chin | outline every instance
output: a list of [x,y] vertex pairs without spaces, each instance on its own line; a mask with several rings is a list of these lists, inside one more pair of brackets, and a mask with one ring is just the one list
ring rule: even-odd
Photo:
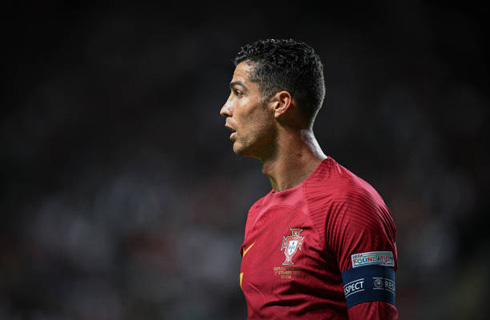
[[233,149],[234,153],[240,156],[250,156],[247,153],[247,149],[242,146],[241,146],[235,142],[233,146]]
[[234,146],[233,149],[234,153],[241,156],[244,156],[244,153],[242,149]]
[[254,158],[259,158],[254,153],[250,152],[250,150],[249,149],[241,148],[234,148],[234,153],[238,155],[243,157]]

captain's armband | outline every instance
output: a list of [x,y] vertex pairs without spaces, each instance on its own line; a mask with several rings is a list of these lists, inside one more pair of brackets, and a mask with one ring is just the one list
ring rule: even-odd
[[368,265],[349,269],[342,273],[342,279],[344,287],[344,291],[347,304],[347,309],[357,304],[376,301],[385,302],[395,305],[395,273],[392,267],[380,265]]

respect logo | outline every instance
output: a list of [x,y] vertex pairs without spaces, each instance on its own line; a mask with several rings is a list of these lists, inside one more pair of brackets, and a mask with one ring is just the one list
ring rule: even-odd
[[364,285],[364,278],[360,278],[350,282],[344,285],[344,293],[346,298],[352,295],[357,293],[362,292],[365,290]]

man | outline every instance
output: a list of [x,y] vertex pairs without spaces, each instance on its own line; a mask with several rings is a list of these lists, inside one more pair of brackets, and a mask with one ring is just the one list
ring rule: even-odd
[[231,94],[219,113],[227,119],[225,127],[232,131],[230,136],[235,154],[259,159],[262,164],[262,171],[270,180],[273,189],[250,208],[246,224],[244,241],[241,248],[242,262],[240,273],[240,284],[246,299],[249,319],[398,319],[395,303],[395,283],[394,272],[398,266],[395,239],[395,228],[390,212],[377,192],[367,183],[324,154],[313,134],[313,122],[324,100],[325,90],[322,63],[313,49],[304,43],[292,40],[269,40],[259,41],[242,47],[235,60],[235,70],[230,84]]

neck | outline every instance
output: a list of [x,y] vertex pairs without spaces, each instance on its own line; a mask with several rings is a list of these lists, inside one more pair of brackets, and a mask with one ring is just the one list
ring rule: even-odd
[[311,130],[302,130],[291,132],[283,132],[278,138],[276,151],[273,156],[265,159],[261,159],[262,165],[262,171],[269,179],[274,190],[277,192],[292,188],[304,182],[315,170],[322,161],[326,158]]

